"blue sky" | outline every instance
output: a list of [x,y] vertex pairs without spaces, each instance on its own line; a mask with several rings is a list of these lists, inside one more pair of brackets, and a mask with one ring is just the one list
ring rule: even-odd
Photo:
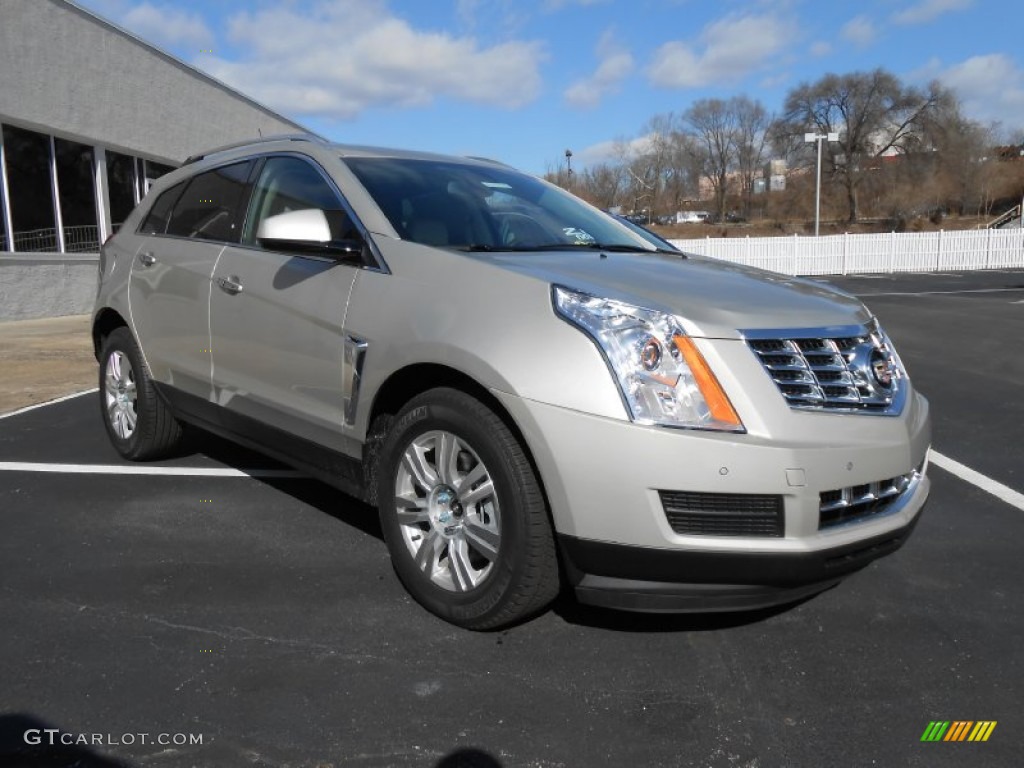
[[285,0],[145,0],[78,0],[83,5],[302,124],[336,141],[490,156],[538,174],[563,161],[564,149],[571,148],[576,165],[603,159],[616,141],[642,138],[646,122],[656,114],[684,112],[696,99],[744,94],[761,100],[770,111],[779,110],[790,87],[827,74],[885,67],[909,83],[923,84],[936,78],[959,93],[969,117],[985,122],[998,121],[1006,130],[1024,129],[1024,60],[1019,52],[1024,23],[1007,3],[990,0],[815,0]]

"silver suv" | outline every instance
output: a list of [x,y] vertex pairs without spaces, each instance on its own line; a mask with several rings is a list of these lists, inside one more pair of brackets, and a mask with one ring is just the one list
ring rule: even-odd
[[644,612],[746,609],[794,601],[833,586],[845,575],[904,544],[928,495],[929,412],[886,335],[862,303],[824,285],[679,253],[551,185],[494,161],[335,145],[307,137],[283,137],[206,153],[161,179],[103,250],[93,328],[105,425],[115,448],[130,460],[158,459],[179,448],[185,423],[226,436],[289,463],[376,507],[396,572],[415,600],[450,622],[477,630],[505,626],[546,608],[564,583],[585,603]]

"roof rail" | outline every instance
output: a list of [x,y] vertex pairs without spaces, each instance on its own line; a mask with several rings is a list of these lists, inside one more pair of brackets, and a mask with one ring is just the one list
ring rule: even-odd
[[313,142],[326,145],[329,141],[318,135],[310,133],[296,133],[294,134],[280,134],[248,139],[213,148],[190,156],[184,161],[183,166],[199,161],[211,155],[232,149],[260,143],[276,141],[300,141]]

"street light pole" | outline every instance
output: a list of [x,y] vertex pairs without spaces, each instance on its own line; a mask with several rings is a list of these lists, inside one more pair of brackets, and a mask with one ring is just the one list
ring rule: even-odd
[[571,159],[573,155],[572,151],[569,149],[565,149],[565,156],[567,164],[567,189],[571,192],[572,182],[572,176]]
[[821,174],[822,154],[822,141],[837,142],[839,139],[839,134],[835,132],[830,132],[826,134],[810,133],[805,133],[805,143],[817,142],[817,169],[815,219],[815,237],[819,237],[820,227]]

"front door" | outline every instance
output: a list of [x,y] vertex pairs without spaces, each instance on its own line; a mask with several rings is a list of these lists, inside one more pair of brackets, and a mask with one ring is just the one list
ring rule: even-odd
[[261,248],[256,236],[263,219],[293,210],[318,209],[327,211],[340,240],[349,223],[339,196],[320,169],[307,159],[296,156],[268,157],[254,188],[240,246],[226,248],[218,262],[214,276],[210,309],[213,358],[214,400],[235,414],[344,453],[352,453],[352,447],[344,435],[344,312],[360,265],[325,256],[279,252]]

